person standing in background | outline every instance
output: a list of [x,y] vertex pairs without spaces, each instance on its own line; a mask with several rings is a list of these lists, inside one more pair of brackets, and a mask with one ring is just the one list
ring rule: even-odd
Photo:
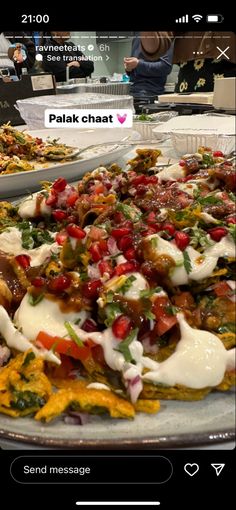
[[157,59],[153,62],[148,61],[142,51],[142,48],[139,33],[137,33],[132,42],[131,57],[124,57],[124,66],[127,73],[129,73],[130,79],[132,83],[130,92],[135,97],[146,98],[159,95],[164,93],[164,89],[167,77],[170,73],[172,68],[172,59],[173,49],[171,46],[161,58]]
[[[210,32],[141,32],[141,39],[142,49],[147,60],[151,62],[161,57],[170,47],[174,41],[173,64],[178,64],[180,68],[175,91],[180,93],[187,92],[213,92],[215,79],[219,78],[235,76],[236,66],[236,36],[234,32]],[[220,55],[220,48],[227,50],[227,57]]]

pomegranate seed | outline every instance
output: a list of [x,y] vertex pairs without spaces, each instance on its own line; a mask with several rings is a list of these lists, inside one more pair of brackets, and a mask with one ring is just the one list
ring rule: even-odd
[[[157,231],[157,230],[153,224],[152,226],[150,226],[145,230],[141,232],[141,235],[144,237],[155,234]],[[159,227],[157,227],[158,229],[159,231]]]
[[35,277],[31,282],[32,285],[38,288],[39,287],[40,287],[44,286],[45,282],[45,279],[43,277],[37,276],[39,277]]
[[185,167],[186,163],[186,161],[185,160],[181,160],[180,159],[179,164],[181,167]]
[[37,145],[41,145],[43,142],[41,138],[36,137],[36,139],[35,140]]
[[128,261],[118,265],[115,269],[115,274],[118,276],[120,276],[126,273],[133,272],[137,270],[139,265],[138,264],[135,260],[131,260],[133,261]]
[[54,183],[52,187],[55,191],[59,193],[63,191],[64,191],[65,187],[66,189],[67,182],[64,178],[60,177],[54,182]]
[[22,268],[25,269],[29,267],[30,266],[30,262],[31,258],[27,255],[23,254],[21,255],[19,255],[15,257],[15,259]]
[[133,240],[131,236],[129,235],[130,236],[125,236],[119,239],[118,243],[118,247],[121,251],[125,251],[127,249],[132,246],[133,242]]
[[170,223],[165,223],[163,226],[163,230],[167,231],[171,237],[172,236],[175,234],[176,230],[174,225]]
[[224,157],[224,153],[223,155],[222,151],[217,151],[213,152],[213,157],[217,157],[215,158],[220,157]]
[[236,224],[236,217],[230,217],[226,219],[227,224],[231,224],[229,223],[233,224]]
[[149,263],[151,262],[145,261],[141,266],[141,271],[143,275],[151,281],[154,282],[156,278],[157,280],[157,272],[155,268]]
[[130,261],[131,260],[135,259],[136,253],[135,249],[134,248],[131,248],[127,249],[124,253],[125,258]]
[[56,241],[59,245],[63,245],[66,240],[68,237],[68,235],[66,231],[61,231],[56,234]]
[[98,265],[99,270],[102,276],[106,273],[110,276],[112,276],[113,272],[113,269],[110,262],[107,260],[102,260]]
[[100,279],[98,280],[92,280],[83,284],[82,291],[82,295],[87,298],[90,299],[96,299],[98,296],[99,289],[101,286],[101,281]]
[[185,249],[188,245],[190,241],[190,238],[188,234],[184,232],[177,231],[175,234],[175,241],[177,246],[181,251],[185,250]]
[[72,191],[72,192],[69,196],[66,201],[67,206],[72,207],[73,207],[79,196],[77,192],[76,191]]
[[50,195],[48,197],[45,202],[47,206],[52,206],[56,205],[58,197],[56,191],[53,189],[51,189]]
[[96,323],[93,319],[86,319],[81,327],[81,329],[82,329],[87,332],[94,332],[98,331],[98,327]]
[[83,229],[82,229],[78,226],[76,224],[70,223],[66,228],[66,230],[70,237],[72,237],[78,239],[83,239],[86,235],[86,234]]
[[132,322],[130,318],[123,314],[118,317],[115,320],[112,325],[112,331],[115,336],[120,339],[123,339],[127,337],[132,327]]
[[228,232],[227,231],[224,227],[216,227],[209,230],[208,231],[209,234],[212,239],[217,242],[221,240],[224,236],[226,236]]
[[94,262],[97,262],[102,259],[103,253],[99,245],[99,242],[95,242],[90,246],[89,251],[90,253]]
[[122,227],[124,228],[120,227],[122,228],[113,229],[111,232],[111,235],[117,239],[129,234],[131,231],[131,229],[127,227]]
[[57,276],[50,281],[48,285],[49,290],[58,293],[62,292],[71,286],[71,278],[67,275],[61,275]]
[[60,222],[66,219],[67,217],[67,215],[65,211],[58,209],[57,209],[52,212],[52,215],[55,220],[55,221],[59,221]]

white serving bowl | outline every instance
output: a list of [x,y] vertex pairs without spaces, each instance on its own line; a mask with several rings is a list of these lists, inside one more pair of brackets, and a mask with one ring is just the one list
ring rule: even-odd
[[235,149],[235,139],[234,135],[227,135],[205,134],[189,134],[178,132],[172,132],[170,135],[173,147],[178,155],[182,155],[188,153],[194,153],[202,146],[211,148],[213,151],[218,150],[223,152],[223,154],[228,154]]

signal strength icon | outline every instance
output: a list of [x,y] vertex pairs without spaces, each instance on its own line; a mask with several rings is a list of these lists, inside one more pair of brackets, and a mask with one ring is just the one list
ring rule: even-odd
[[187,13],[186,15],[176,19],[175,22],[176,23],[188,23],[189,21],[189,16]]
[[194,15],[193,14],[192,18],[194,21],[198,23],[203,17],[202,15],[198,14]]

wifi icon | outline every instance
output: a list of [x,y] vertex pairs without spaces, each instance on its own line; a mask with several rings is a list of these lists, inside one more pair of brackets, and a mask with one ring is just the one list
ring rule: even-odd
[[203,16],[199,14],[196,14],[192,16],[192,19],[196,22],[198,23],[203,17]]

